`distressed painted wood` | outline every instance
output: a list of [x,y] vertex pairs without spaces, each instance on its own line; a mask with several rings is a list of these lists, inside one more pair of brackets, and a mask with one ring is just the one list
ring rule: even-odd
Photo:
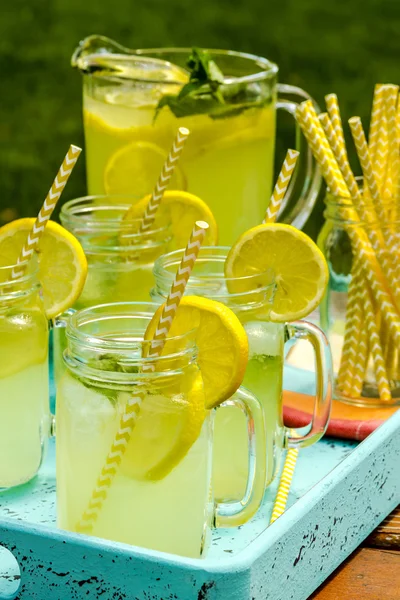
[[[248,524],[236,530],[221,530],[214,533],[212,545],[207,557],[201,560],[186,559],[60,531],[55,525],[54,456],[52,451],[39,477],[29,485],[0,496],[0,543],[11,551],[18,560],[22,575],[18,600],[103,599],[147,600],[305,600],[400,502],[399,460],[400,456],[400,411],[361,444],[327,439],[301,452],[287,512],[270,527],[266,528],[275,490],[270,490],[262,511]],[[10,571],[4,576],[12,578],[15,574]]]

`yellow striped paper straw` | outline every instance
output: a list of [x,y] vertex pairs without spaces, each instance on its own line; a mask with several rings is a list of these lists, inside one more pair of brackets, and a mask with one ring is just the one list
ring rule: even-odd
[[[365,325],[367,317],[363,304],[360,305],[361,313],[361,326],[358,335],[355,360],[355,365],[353,373],[353,377],[350,383],[350,388],[349,395],[353,398],[360,398],[362,394],[365,377],[369,356],[369,348],[367,327]],[[363,278],[361,286],[361,294],[365,291],[367,291],[367,286],[365,278]]]
[[[84,512],[81,520],[76,527],[77,531],[84,533],[91,533],[103,504],[107,497],[108,493],[130,440],[144,395],[139,393],[129,398],[120,421],[120,426],[96,483],[87,507]],[[151,356],[159,356],[161,353],[178,307],[208,228],[208,224],[203,221],[197,221],[194,226],[162,313],[152,344]],[[154,370],[154,366],[150,366],[147,370]]]
[[[345,368],[345,363],[341,364],[338,379],[338,388],[346,395],[353,398],[360,398],[367,362],[368,337],[374,362],[375,374],[381,400],[386,401],[391,400],[391,394],[375,315],[372,304],[362,271],[361,265],[358,260],[354,266],[351,283],[349,289],[349,308],[346,314],[346,321],[345,342],[342,355],[346,355],[350,366],[349,370]],[[357,350],[357,344],[351,343],[355,338],[359,344]],[[357,336],[358,331],[362,332],[361,336]],[[353,309],[353,314],[349,314]]]
[[400,310],[400,264],[397,258],[397,244],[391,227],[388,221],[383,201],[379,192],[374,174],[363,128],[359,117],[352,117],[349,121],[350,126],[359,159],[365,178],[368,184],[369,192],[374,203],[378,219],[381,225],[385,244],[389,252],[385,257],[386,263],[391,265],[390,274],[388,278],[388,283],[396,304],[397,309]]
[[346,311],[345,332],[337,383],[339,389],[345,394],[349,394],[356,366],[358,339],[359,331],[363,328],[362,311],[360,310],[361,302],[361,291],[362,283],[364,278],[360,262],[355,260],[352,269],[352,277],[349,285],[347,306]]
[[[400,344],[400,320],[386,287],[386,282],[372,247],[365,233],[358,228],[349,230],[349,236],[353,246],[355,254],[361,260],[363,269],[368,279],[376,303],[381,309],[390,329],[392,335],[396,342]],[[307,102],[303,102],[296,108],[296,117],[303,132],[327,182],[329,189],[334,195],[345,198],[350,195],[318,119],[314,119],[308,107]],[[346,212],[341,211],[343,217],[346,221],[348,216]],[[325,144],[320,134],[317,125],[321,128]]]
[[16,267],[12,270],[11,277],[12,281],[22,276],[28,260],[32,257],[33,253],[38,246],[41,237],[45,229],[46,225],[52,214],[56,205],[59,200],[73,169],[82,150],[78,146],[70,145],[69,149],[61,165],[50,189],[40,210],[38,215],[18,258]]
[[385,109],[384,90],[384,85],[380,84],[375,85],[370,123],[368,144],[371,160],[374,164],[376,159],[376,151],[381,133],[381,119]]
[[367,288],[365,285],[362,289],[362,297],[363,305],[366,317],[366,325],[369,337],[372,357],[373,357],[374,364],[375,378],[377,383],[379,395],[382,401],[391,401],[391,394],[383,353],[374,308]]
[[139,230],[140,233],[148,230],[151,226],[154,220],[156,213],[161,202],[165,191],[169,184],[176,166],[179,160],[190,132],[187,128],[180,127],[177,132],[173,145],[163,166],[155,187],[146,208]]
[[[371,221],[377,224],[377,216],[372,205],[368,207],[368,212],[365,206],[356,180],[349,163],[344,144],[340,142],[332,123],[327,113],[321,113],[318,117],[338,165],[351,196],[353,202],[361,220],[367,223]],[[376,250],[383,243],[377,236],[376,230],[371,228],[371,234],[373,238],[371,242]]]
[[393,195],[395,184],[397,188],[397,183],[399,178],[400,166],[400,159],[397,132],[397,120],[396,109],[399,86],[391,85],[386,85],[384,89],[385,107],[385,111],[387,122],[389,160],[387,164],[387,171],[383,189],[383,194],[384,198],[389,198]]
[[386,169],[387,169],[389,154],[389,142],[386,113],[382,112],[379,127],[379,135],[374,159],[371,158],[374,173],[379,191],[382,193],[382,189],[384,184]]
[[396,115],[396,124],[397,138],[399,149],[400,147],[400,94],[398,97]]
[[314,117],[312,105],[310,101],[305,101],[297,106],[296,113],[296,117],[309,144],[316,158],[320,165],[321,170],[331,192],[336,196],[344,198],[349,198],[350,194],[346,185],[325,135],[316,115]]
[[325,96],[325,100],[330,120],[339,143],[342,149],[346,152],[346,148],[344,135],[342,123],[338,101],[337,94],[329,94]]
[[270,520],[270,525],[284,513],[286,506],[291,484],[293,477],[299,452],[299,448],[290,448],[287,453],[281,477]]
[[287,190],[298,159],[299,153],[298,151],[292,149],[288,149],[287,153],[280,172],[263,222],[266,223],[270,223],[275,222],[283,200]]

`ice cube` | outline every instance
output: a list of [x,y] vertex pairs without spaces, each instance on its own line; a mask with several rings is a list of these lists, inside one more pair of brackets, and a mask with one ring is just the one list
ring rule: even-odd
[[64,410],[69,412],[69,417],[74,424],[75,431],[84,431],[101,430],[116,418],[118,403],[116,400],[117,391],[114,395],[112,390],[107,390],[99,387],[84,385],[82,381],[76,378],[66,371],[59,384],[58,396],[59,396],[58,402],[62,401],[64,405]]
[[244,325],[248,338],[250,359],[255,355],[279,356],[282,352],[283,342],[283,325],[276,323],[257,321],[250,321]]

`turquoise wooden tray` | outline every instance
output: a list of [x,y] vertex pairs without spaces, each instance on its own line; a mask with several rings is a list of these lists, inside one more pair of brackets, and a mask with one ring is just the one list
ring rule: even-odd
[[36,479],[26,485],[0,495],[0,599],[41,600],[95,599],[112,600],[305,600],[326,578],[400,502],[400,410],[362,443],[325,439],[300,453],[286,513],[268,528],[268,523],[277,484],[270,488],[261,511],[251,522],[235,530],[218,530],[214,532],[210,551],[205,559],[188,559],[61,531],[56,527],[54,443],[51,443],[46,461]]

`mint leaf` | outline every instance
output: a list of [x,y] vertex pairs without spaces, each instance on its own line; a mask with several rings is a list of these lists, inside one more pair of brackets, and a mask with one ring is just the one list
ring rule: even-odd
[[236,116],[246,109],[264,105],[268,99],[262,97],[259,85],[245,83],[224,85],[224,75],[209,53],[194,47],[187,63],[190,74],[189,82],[183,86],[177,95],[168,94],[163,96],[158,103],[155,114],[155,120],[160,110],[167,106],[177,118],[199,114],[207,114],[213,119],[218,119]]

